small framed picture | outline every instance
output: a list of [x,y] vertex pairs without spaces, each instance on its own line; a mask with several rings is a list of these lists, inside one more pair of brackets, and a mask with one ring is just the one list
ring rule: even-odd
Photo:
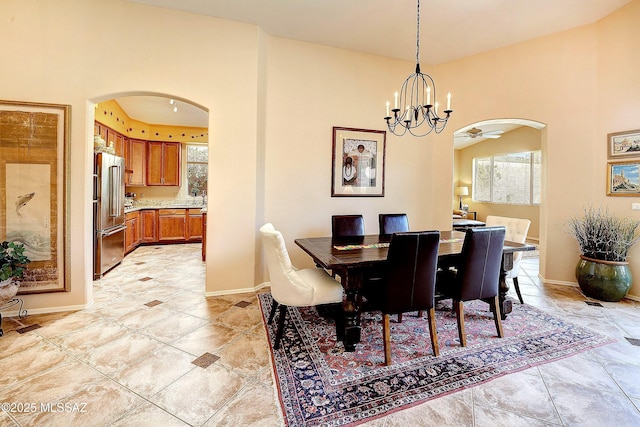
[[616,162],[609,162],[607,166],[607,196],[636,196],[640,195],[640,160],[638,161]]
[[331,197],[355,197],[359,196],[384,197],[384,179],[386,131],[359,129],[339,127],[333,127],[332,181]]
[[607,134],[607,143],[608,157],[609,159],[629,157],[640,157],[640,129],[622,132],[612,133]]

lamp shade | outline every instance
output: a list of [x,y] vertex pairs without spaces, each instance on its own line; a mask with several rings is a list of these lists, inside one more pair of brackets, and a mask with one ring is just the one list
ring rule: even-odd
[[459,196],[468,196],[469,194],[468,187],[464,187],[464,186],[462,187],[455,187],[454,191],[454,195]]

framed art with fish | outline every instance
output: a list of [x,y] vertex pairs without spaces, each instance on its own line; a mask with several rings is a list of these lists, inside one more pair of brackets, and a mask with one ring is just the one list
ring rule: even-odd
[[19,294],[69,291],[69,269],[68,178],[70,105],[0,101],[0,239],[25,244],[24,254],[30,259],[20,286]]

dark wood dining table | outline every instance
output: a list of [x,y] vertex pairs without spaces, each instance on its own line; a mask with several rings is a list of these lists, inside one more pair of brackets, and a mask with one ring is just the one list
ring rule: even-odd
[[[336,239],[331,237],[317,237],[296,239],[295,243],[313,259],[317,266],[332,271],[339,275],[346,295],[343,305],[343,324],[338,325],[337,329],[338,339],[343,340],[346,351],[355,351],[355,346],[360,340],[361,326],[360,328],[361,292],[364,278],[369,273],[383,268],[386,261],[389,243],[391,239],[391,235],[367,235],[365,236]],[[506,274],[513,266],[513,253],[520,251],[529,251],[537,249],[534,245],[505,241],[503,251],[499,289],[500,308],[503,320],[512,310],[511,301],[505,298],[510,286],[506,280]],[[438,253],[439,263],[443,265],[455,264],[455,257],[461,253],[465,234],[463,231],[441,231],[440,242]]]

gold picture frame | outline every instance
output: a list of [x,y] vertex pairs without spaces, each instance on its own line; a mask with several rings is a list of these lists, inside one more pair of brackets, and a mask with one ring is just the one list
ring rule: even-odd
[[607,166],[607,196],[631,196],[638,197],[640,194],[640,160],[636,161],[614,162],[609,162]]
[[18,293],[26,294],[69,291],[69,201],[70,105],[9,101],[0,100],[0,240],[16,241],[25,244],[25,255],[30,259]]

